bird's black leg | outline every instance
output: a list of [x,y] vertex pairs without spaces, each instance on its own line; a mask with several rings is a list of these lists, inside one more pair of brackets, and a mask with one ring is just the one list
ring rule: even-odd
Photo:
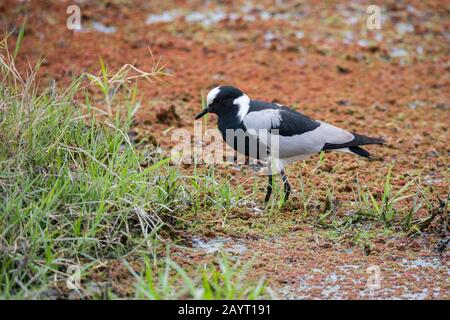
[[267,192],[265,198],[265,199],[266,204],[269,200],[272,192],[273,186],[273,175],[269,174],[271,175],[268,175],[268,181]]
[[285,174],[284,170],[281,170],[280,173],[281,174],[284,185],[284,200],[287,201],[289,197],[291,189],[291,187]]

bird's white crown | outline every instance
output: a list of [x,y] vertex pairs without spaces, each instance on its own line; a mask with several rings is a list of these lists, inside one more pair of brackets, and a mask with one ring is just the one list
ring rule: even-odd
[[209,93],[207,95],[207,106],[210,106],[213,102],[216,97],[220,92],[220,86],[218,87],[216,87],[209,91]]

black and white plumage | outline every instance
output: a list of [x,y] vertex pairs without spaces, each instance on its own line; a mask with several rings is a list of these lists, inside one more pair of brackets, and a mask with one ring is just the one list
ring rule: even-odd
[[[292,109],[278,104],[252,100],[239,89],[231,86],[222,86],[212,89],[207,96],[207,107],[194,118],[198,119],[207,113],[215,113],[218,117],[218,126],[221,133],[226,142],[237,151],[247,156],[269,162],[269,182],[265,200],[268,201],[272,192],[273,170],[279,171],[283,179],[285,190],[285,200],[289,197],[291,187],[284,172],[285,165],[296,160],[303,160],[316,153],[327,150],[352,153],[371,159],[370,154],[360,146],[374,144],[383,144],[384,140],[380,138],[372,138],[342,129],[321,121],[314,120]],[[244,143],[239,143],[240,135],[244,135]]]

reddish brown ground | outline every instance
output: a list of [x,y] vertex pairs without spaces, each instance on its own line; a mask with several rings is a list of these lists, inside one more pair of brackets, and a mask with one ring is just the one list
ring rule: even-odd
[[[365,26],[367,2],[312,1],[308,3],[276,5],[269,0],[260,5],[246,5],[242,2],[223,1],[218,5],[194,1],[188,6],[182,1],[134,1],[127,5],[112,1],[80,1],[84,32],[72,32],[65,27],[66,9],[70,1],[7,1],[0,3],[0,25],[12,30],[27,18],[26,38],[21,48],[20,64],[46,57],[40,73],[43,82],[54,78],[62,85],[83,71],[97,72],[100,56],[113,69],[130,62],[146,71],[153,65],[147,47],[167,65],[167,70],[175,76],[167,78],[171,85],[140,83],[143,105],[137,116],[137,128],[153,135],[163,149],[169,150],[173,143],[163,131],[172,127],[193,128],[193,115],[201,109],[200,96],[215,85],[232,84],[241,88],[251,97],[290,105],[310,116],[365,134],[385,137],[388,145],[369,149],[385,161],[369,162],[346,155],[327,154],[325,162],[311,179],[307,188],[318,191],[316,204],[323,207],[324,191],[331,182],[335,188],[335,198],[341,202],[354,199],[355,177],[377,195],[381,194],[388,164],[393,164],[393,183],[396,190],[406,183],[409,175],[420,177],[423,183],[432,186],[434,195],[446,199],[449,188],[448,174],[450,97],[450,21],[448,1],[411,1],[399,4],[394,1],[383,2],[382,30],[370,31]],[[263,220],[244,209],[229,217],[231,227],[214,226],[214,217],[205,217],[205,224],[211,231],[194,231],[203,235],[226,235],[244,242],[246,249],[241,255],[247,259],[256,254],[255,276],[265,275],[280,297],[293,298],[450,298],[448,254],[439,257],[433,250],[442,234],[425,233],[418,238],[383,233],[376,237],[369,255],[352,242],[334,243],[299,217],[303,211],[297,178],[300,172],[308,177],[315,163],[313,159],[306,169],[297,164],[287,170],[294,183],[294,197],[277,218]],[[194,12],[217,12],[240,14],[236,21],[229,18],[206,26],[196,22],[188,22],[183,18]],[[381,289],[370,292],[366,287],[368,265],[377,265],[381,271]],[[250,191],[249,175],[226,167],[221,174]],[[148,15],[179,10],[180,16],[170,22],[145,24]],[[273,231],[269,238],[254,230],[266,223],[270,224],[289,221],[289,226]],[[117,28],[116,32],[108,34],[91,30],[92,20]],[[155,110],[168,110],[172,107],[182,120],[155,116]],[[189,261],[204,260],[204,254],[194,252]],[[264,181],[259,179],[261,191],[257,202],[262,203]],[[422,210],[417,215],[426,216],[429,212]],[[245,231],[239,231],[239,225],[246,225]],[[411,208],[411,199],[403,203]]]

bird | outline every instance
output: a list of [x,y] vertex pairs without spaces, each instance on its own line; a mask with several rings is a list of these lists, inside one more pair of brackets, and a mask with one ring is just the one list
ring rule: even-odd
[[385,142],[383,138],[375,138],[348,131],[319,120],[315,120],[289,107],[279,104],[250,99],[242,90],[230,85],[222,85],[210,90],[206,98],[206,107],[194,117],[196,121],[208,113],[212,113],[218,116],[218,128],[225,142],[238,152],[248,157],[267,163],[268,167],[268,183],[265,198],[266,204],[270,199],[273,188],[273,177],[274,173],[280,173],[284,187],[284,201],[287,201],[291,192],[291,186],[285,173],[284,169],[286,165],[295,161],[302,160],[322,151],[334,151],[350,153],[373,160],[369,152],[361,147],[367,145],[381,145]]

